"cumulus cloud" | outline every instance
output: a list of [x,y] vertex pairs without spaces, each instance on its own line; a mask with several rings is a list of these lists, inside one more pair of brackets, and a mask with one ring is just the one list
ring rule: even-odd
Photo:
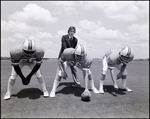
[[[68,1],[57,1],[53,2],[42,2],[41,6],[34,4],[29,4],[24,7],[21,11],[16,11],[19,9],[17,5],[12,8],[17,12],[12,13],[7,5],[8,4],[2,7],[1,32],[1,37],[2,55],[9,54],[9,48],[10,48],[19,44],[22,44],[23,40],[30,38],[36,41],[38,45],[44,46],[46,53],[45,57],[57,57],[61,46],[61,39],[62,35],[66,34],[69,24],[73,24],[76,28],[77,31],[75,35],[78,39],[79,43],[84,44],[87,48],[89,54],[94,57],[101,57],[110,49],[115,49],[123,47],[125,45],[132,47],[135,52],[135,57],[148,57],[149,41],[149,1]],[[140,48],[144,51],[138,56]],[[23,1],[21,4],[24,5]],[[60,19],[58,22],[58,18]]]
[[45,32],[43,32],[39,31],[36,36],[37,36],[38,39],[43,40],[48,40],[54,37],[53,36],[53,35],[49,33]]
[[100,27],[95,30],[91,32],[91,36],[94,36],[95,38],[104,39],[117,38],[118,38],[118,36],[120,33],[120,31],[116,30],[108,29],[108,30],[104,27]]
[[130,34],[131,31],[131,33],[136,34],[144,34],[144,35],[148,33],[149,33],[149,28],[148,23],[143,25],[142,23],[142,25],[138,24],[133,24],[130,26],[128,26],[128,30]]
[[108,18],[114,19],[118,21],[118,20],[123,21],[133,21],[137,20],[137,17],[135,13],[138,11],[138,6],[137,8],[134,4],[134,2],[130,2],[118,1],[120,2],[115,2],[114,4],[114,2],[109,4],[109,8],[107,5],[105,10],[104,8],[104,11],[106,14]]
[[61,38],[62,36],[62,35],[66,34],[65,30],[58,30],[56,35],[55,38]]
[[73,14],[77,14],[78,13],[78,9],[77,11],[76,6],[79,6],[75,3],[78,3],[74,1],[67,2],[69,1],[57,1],[55,4],[57,8],[57,9],[54,10],[53,13],[54,14],[62,15],[60,14],[64,15],[65,13],[66,15],[71,16]]
[[133,24],[129,26],[128,27],[127,29],[130,35],[130,37],[133,38],[129,40],[134,41],[135,41],[136,45],[138,43],[143,43],[149,41],[149,23],[143,25],[137,24]]
[[142,15],[142,17],[144,13],[145,14],[147,15],[147,10],[149,9],[149,5],[147,1],[138,2],[134,1],[114,1],[116,2],[112,1],[96,1],[92,2],[90,1],[86,3],[85,2],[84,8],[88,10],[94,10],[96,9],[103,10],[103,11],[108,18],[113,19],[119,21],[126,22],[130,22],[138,20],[138,17]]
[[135,4],[135,6],[139,7],[138,8],[138,12],[137,13],[138,17],[143,18],[148,18],[149,14],[148,10],[149,12],[149,1],[136,1]]
[[[118,39],[119,36],[119,39],[121,35],[123,38],[123,35],[126,36],[123,34],[118,30],[106,29],[103,25],[102,27],[102,23],[100,21],[96,22],[91,22],[87,20],[83,20],[79,22],[79,25],[81,29],[80,28],[80,32],[79,34],[85,38],[89,39],[90,37],[91,41],[93,39]],[[89,31],[86,31],[87,30]]]
[[[43,32],[38,29],[34,27],[32,27],[28,25],[23,22],[17,21],[11,21],[11,20],[7,22],[8,21],[1,20],[1,24],[2,28],[1,26],[2,34],[1,41],[3,50],[7,48],[8,48],[7,53],[4,54],[9,54],[10,49],[14,46],[16,46],[21,45],[24,40],[30,38],[34,40],[37,44],[37,45],[42,46],[46,46],[43,48],[48,49],[50,48],[48,47],[54,46],[54,45],[51,40],[53,39],[53,35],[52,34],[47,32]],[[10,48],[9,46],[10,44]],[[2,53],[4,53],[3,51]]]
[[122,33],[118,30],[114,30],[105,28],[100,21],[96,22],[91,22],[87,20],[83,20],[79,22],[80,29],[78,29],[79,31],[78,33],[81,38],[82,39],[89,43],[90,42],[100,41],[104,41],[104,39],[107,43],[110,39],[114,39],[112,40],[117,41],[121,39],[124,40],[122,39],[127,39],[125,38],[129,36],[128,35],[127,33]]
[[89,20],[83,20],[79,22],[79,26],[83,29],[88,30],[93,30],[97,28],[102,25],[102,22],[98,21],[96,22],[98,23],[87,21]]
[[8,44],[11,43],[15,43],[17,40],[17,43],[19,43],[28,37],[30,33],[31,34],[35,32],[33,31],[36,31],[36,29],[25,24],[25,23],[18,21],[13,21],[11,20],[7,22],[8,21],[1,20],[1,31],[2,35],[1,36],[2,46],[4,42],[7,42]]
[[54,23],[58,21],[59,20],[55,17],[52,17],[52,16],[49,10],[43,8],[35,4],[29,4],[23,8],[23,11],[18,11],[13,14],[9,15],[9,19],[17,21],[28,22],[32,20],[32,23],[39,22],[45,23],[43,22],[50,23]]
[[[33,34],[29,34],[27,38],[32,39],[39,44],[39,45],[48,43],[49,42],[51,44],[53,44],[51,40],[53,39],[53,35],[49,33],[45,32],[37,31]],[[48,46],[46,45],[42,45],[46,47]]]
[[14,33],[14,38],[19,39],[24,39],[25,38],[24,34],[20,33]]
[[7,32],[30,32],[35,31],[35,28],[34,28],[30,26],[29,26],[23,22],[18,21],[14,21],[10,20],[8,22],[3,20],[1,20],[1,30]]
[[[116,29],[116,30],[106,28],[99,23],[101,22],[90,22],[87,20],[83,20],[79,22],[79,26],[80,26],[78,30],[77,37],[78,39],[79,37],[79,41],[86,46],[88,51],[90,55],[95,56],[95,57],[98,56],[98,50],[99,52],[99,56],[102,57],[102,55],[110,49],[115,49],[120,48],[126,45],[131,45],[127,43],[130,43],[130,34],[127,33],[129,32],[122,32]],[[87,27],[86,25],[87,23]]]

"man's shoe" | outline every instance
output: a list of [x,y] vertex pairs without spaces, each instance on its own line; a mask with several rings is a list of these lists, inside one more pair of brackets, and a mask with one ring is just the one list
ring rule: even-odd
[[116,85],[114,85],[114,88],[116,89],[120,88]]
[[73,77],[74,83],[75,83],[80,86],[80,81],[78,79],[74,78]]
[[6,100],[10,99],[11,95],[9,92],[7,92],[4,97],[5,101]]
[[49,97],[49,94],[47,90],[46,89],[43,93],[44,98],[45,97]]
[[132,90],[130,88],[126,87],[120,87],[120,89],[130,92],[132,92]]
[[51,91],[50,96],[51,97],[55,97],[55,92]]
[[104,94],[104,90],[103,89],[99,89],[99,93]]
[[91,89],[94,93],[99,93],[99,92],[95,87]]

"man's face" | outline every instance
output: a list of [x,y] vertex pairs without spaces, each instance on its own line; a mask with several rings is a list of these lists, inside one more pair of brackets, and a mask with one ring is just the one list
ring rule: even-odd
[[75,31],[74,30],[70,30],[69,33],[69,34],[72,38],[75,33]]

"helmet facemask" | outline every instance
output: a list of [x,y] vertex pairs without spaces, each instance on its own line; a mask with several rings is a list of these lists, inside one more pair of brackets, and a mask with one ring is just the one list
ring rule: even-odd
[[83,61],[85,59],[86,55],[79,55],[75,54],[75,57],[77,61]]
[[23,50],[23,54],[27,57],[32,57],[34,55],[35,51],[29,51]]
[[123,63],[123,61],[128,61],[129,57],[128,57],[121,55],[120,54],[120,59]]
[[78,61],[83,61],[85,58],[87,54],[86,51],[85,47],[82,45],[77,45],[75,49],[75,59]]
[[122,62],[124,61],[128,61],[128,59],[129,59],[132,52],[131,48],[130,48],[126,46],[126,47],[123,48],[119,53],[119,57]]

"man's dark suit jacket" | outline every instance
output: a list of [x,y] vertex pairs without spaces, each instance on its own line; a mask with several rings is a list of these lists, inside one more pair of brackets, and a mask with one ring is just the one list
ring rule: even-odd
[[72,42],[69,38],[69,35],[67,34],[68,35],[63,35],[61,41],[61,50],[60,50],[58,58],[60,58],[62,53],[63,53],[64,49],[69,48],[75,48],[77,44],[78,40],[78,39],[73,36]]

